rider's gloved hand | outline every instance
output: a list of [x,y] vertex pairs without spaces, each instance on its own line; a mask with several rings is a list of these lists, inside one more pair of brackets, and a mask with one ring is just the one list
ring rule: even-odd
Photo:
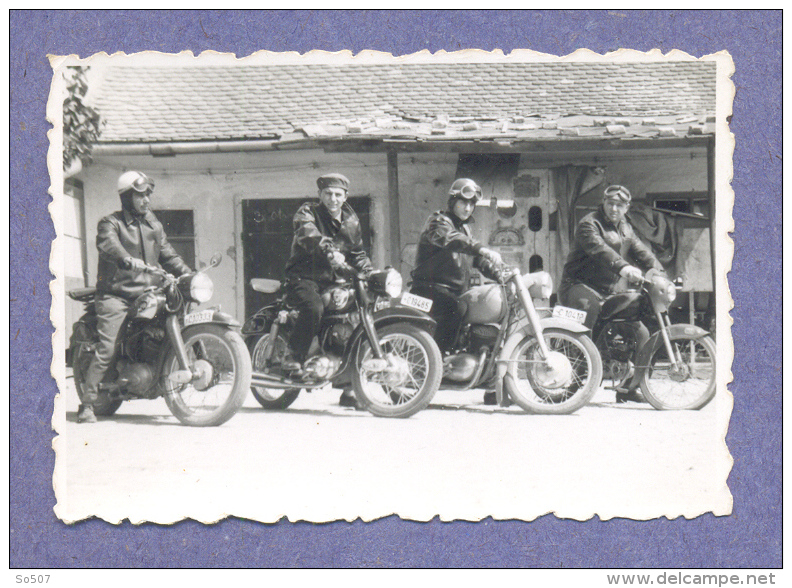
[[337,251],[330,251],[326,254],[330,263],[333,268],[340,268],[346,266],[346,260],[345,256],[341,253]]
[[643,275],[642,271],[638,268],[630,265],[627,265],[620,270],[620,275],[626,279],[631,282],[639,282],[643,279]]
[[130,257],[124,258],[124,266],[128,269],[138,273],[145,271],[147,267],[146,263],[141,259]]
[[504,264],[501,255],[497,251],[486,248],[482,248],[480,251],[480,255],[495,265],[499,265]]

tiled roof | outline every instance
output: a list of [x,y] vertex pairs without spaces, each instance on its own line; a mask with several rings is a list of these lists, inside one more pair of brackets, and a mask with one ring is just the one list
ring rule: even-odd
[[715,102],[715,62],[690,62],[602,63],[486,63],[354,65],[303,65],[208,67],[109,67],[97,90],[95,104],[106,122],[100,142],[144,142],[261,139],[278,139],[295,133],[313,138],[355,136],[438,139],[519,137],[544,139],[595,136],[662,136],[713,133]]

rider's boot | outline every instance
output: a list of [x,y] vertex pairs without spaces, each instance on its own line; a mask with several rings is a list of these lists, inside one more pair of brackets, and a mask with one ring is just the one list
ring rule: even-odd
[[634,388],[629,389],[621,388],[616,388],[616,403],[620,404],[628,402],[645,402],[643,396]]
[[483,404],[489,406],[493,406],[497,404],[496,392],[494,390],[490,391],[485,391],[483,398]]
[[[645,400],[638,390],[640,379],[635,373],[634,368],[631,368],[632,375],[628,378],[625,386],[616,389],[616,404],[628,402],[645,402]],[[642,322],[630,323],[635,329],[636,349],[641,350],[648,340],[650,336],[648,329]]]
[[360,405],[351,389],[345,388],[342,393],[339,399],[339,406],[346,407],[355,408],[355,410],[363,410],[363,407]]
[[289,374],[298,375],[302,374],[302,366],[301,362],[297,360],[294,356],[291,351],[287,351],[283,358],[281,362],[281,366],[284,372]]
[[77,419],[77,423],[96,423],[97,419],[93,409],[93,404],[98,400],[98,381],[102,379],[102,375],[97,373],[94,360],[90,366],[83,384],[83,394],[81,398],[81,403],[78,410]]
[[77,418],[77,423],[97,423],[97,418],[94,413],[92,405],[88,404],[80,404],[78,411]]
[[94,388],[90,389],[86,383],[86,388],[82,398],[82,402],[79,406],[77,417],[77,423],[97,423],[97,418],[93,410],[93,404],[97,399],[97,394]]

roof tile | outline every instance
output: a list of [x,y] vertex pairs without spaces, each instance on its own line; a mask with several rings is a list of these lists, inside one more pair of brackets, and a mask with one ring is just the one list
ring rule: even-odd
[[[614,124],[640,126],[642,118],[653,117],[662,125],[711,119],[715,108],[715,64],[711,62],[651,62],[643,63],[506,63],[315,65],[208,67],[110,67],[97,89],[96,106],[106,121],[101,141],[176,141],[271,137],[274,129],[293,134],[300,126],[313,125],[324,129],[330,120],[342,126],[334,134],[343,133],[348,123],[359,129],[361,119],[396,117],[387,127],[429,135],[432,127],[411,122],[422,119],[428,123],[439,114],[481,121],[498,119],[499,123],[487,128],[490,137],[501,135],[502,121],[530,115],[553,119],[566,115],[587,115],[569,127]],[[558,137],[557,124],[544,122],[545,130],[519,131]],[[140,89],[132,97],[125,90],[130,86]]]

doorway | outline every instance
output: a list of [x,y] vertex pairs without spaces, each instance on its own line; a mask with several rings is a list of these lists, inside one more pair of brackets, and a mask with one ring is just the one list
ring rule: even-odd
[[[265,278],[283,280],[285,267],[290,255],[293,232],[293,216],[302,204],[311,199],[287,198],[289,199],[254,199],[242,201],[242,241],[244,256],[244,317],[248,317],[262,307],[276,300],[277,294],[264,294],[253,290],[250,285],[250,280],[254,278]],[[365,250],[371,255],[371,242],[370,219],[371,199],[369,195],[351,196],[346,201],[359,217]]]

